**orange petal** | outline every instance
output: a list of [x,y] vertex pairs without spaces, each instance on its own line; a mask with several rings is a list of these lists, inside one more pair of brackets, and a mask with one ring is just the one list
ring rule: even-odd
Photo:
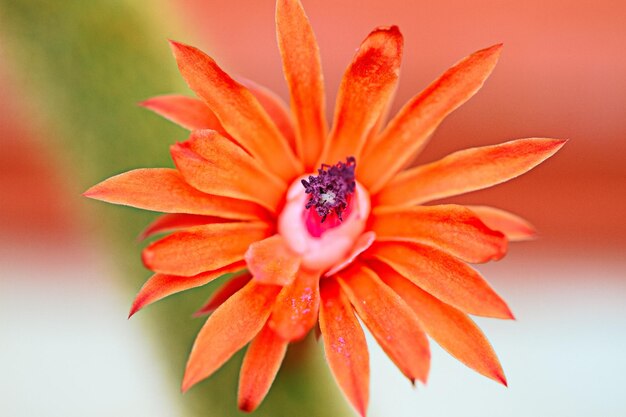
[[396,26],[385,28],[379,28],[375,30],[365,39],[344,76],[340,86],[335,109],[335,115],[331,132],[323,157],[321,161],[333,165],[349,156],[356,157],[358,163],[360,152],[369,133],[378,121],[395,89],[398,79],[402,53],[403,39],[401,34]]
[[250,80],[238,77],[239,82],[249,90],[259,102],[288,142],[291,149],[296,152],[296,138],[293,124],[289,110],[283,100],[271,90]]
[[467,313],[482,316],[509,319],[514,318],[506,303],[496,293],[482,277],[479,273],[463,262],[443,252],[428,246],[414,243],[387,243],[376,244],[368,250],[367,255],[375,258],[385,263],[423,289],[444,302],[452,305]]
[[323,338],[325,353],[331,371],[337,383],[346,397],[361,416],[365,417],[369,400],[369,356],[365,336],[349,302],[334,279],[324,279],[321,283],[321,304],[319,318],[319,323]]
[[485,225],[491,229],[499,231],[505,235],[509,241],[521,241],[534,239],[537,235],[536,229],[526,220],[512,213],[492,207],[484,206],[465,206],[476,214]]
[[216,290],[212,294],[205,304],[197,311],[192,315],[195,317],[199,317],[211,313],[216,309],[234,294],[244,287],[253,277],[248,273],[244,273],[244,274],[233,277],[229,279]]
[[308,333],[317,321],[320,298],[319,293],[319,283],[320,273],[303,270],[300,270],[292,283],[284,287],[277,298],[269,322],[269,326],[279,335],[283,338],[292,341],[301,339]]
[[143,230],[139,237],[140,240],[143,240],[154,235],[195,226],[216,223],[221,223],[225,222],[225,219],[217,217],[188,214],[166,214],[159,217]]
[[159,168],[152,169],[136,169],[110,178],[92,187],[83,194],[87,197],[115,204],[126,205],[148,210],[170,213],[186,213],[221,217],[230,219],[253,220],[267,217],[267,211],[256,204],[246,201],[202,193],[185,182],[181,175],[175,169]]
[[240,372],[238,396],[238,405],[241,410],[247,412],[251,412],[257,408],[263,400],[268,392],[274,380],[286,353],[288,342],[278,336],[266,325],[250,344],[246,352]]
[[245,268],[244,262],[237,262],[216,270],[203,273],[191,277],[160,274],[155,274],[143,285],[132,304],[129,317],[133,316],[136,312],[148,305],[175,293],[204,285],[223,275],[241,270]]
[[324,274],[325,277],[331,276],[350,265],[359,255],[367,250],[374,242],[376,238],[376,233],[369,231],[364,233],[358,238],[351,251],[347,258],[338,264]]
[[377,241],[411,241],[430,245],[445,251],[468,262],[479,263],[500,259],[506,254],[507,246],[507,240],[502,233],[492,230],[485,226],[473,212],[463,206],[455,205],[440,205],[436,206],[427,206],[400,208],[394,208],[388,207],[375,209],[370,219],[370,227],[377,235]]
[[217,117],[203,101],[193,98],[177,95],[163,95],[148,99],[140,103],[140,105],[151,110],[165,118],[189,130],[208,129],[215,130],[226,136],[227,134]]
[[430,295],[388,267],[381,264],[381,268],[374,268],[379,277],[398,294],[402,297],[413,310],[429,335],[454,357],[476,371],[506,386],[506,379],[498,358],[492,347],[478,326],[464,313]]
[[496,45],[489,48],[481,50],[467,57],[448,70],[419,94],[409,101],[393,119],[377,139],[366,146],[361,163],[357,168],[359,180],[374,194],[378,191],[398,172],[413,160],[426,143],[428,139],[444,118],[474,95],[481,87],[494,68],[503,45]]
[[191,351],[182,384],[182,392],[186,391],[198,382],[208,377],[220,367],[236,352],[257,335],[264,325],[270,313],[272,305],[281,287],[258,284],[254,281],[250,281],[245,287],[230,298],[215,311],[209,318],[198,334]]
[[341,272],[337,276],[343,290],[347,295],[358,314],[383,349],[405,375],[412,381],[416,379],[426,383],[430,365],[430,352],[427,338],[415,314],[401,298],[381,281],[371,269],[355,264],[354,266]]
[[146,267],[156,272],[185,276],[191,276],[202,272],[214,270],[234,262],[243,260],[244,254],[251,243],[262,239],[272,232],[267,224],[259,222],[221,223],[199,226],[172,234],[151,244],[143,250],[142,258]]
[[251,244],[248,249],[245,255],[245,259],[249,270],[255,279],[261,283],[279,285],[283,286],[291,283],[295,277],[300,265],[300,257],[291,251],[285,242],[282,236],[277,234],[266,239]]
[[327,133],[327,126],[325,116],[325,96],[319,48],[309,21],[299,0],[278,0],[276,7],[276,26],[278,42],[282,57],[284,74],[289,86],[293,116],[297,123],[297,153],[301,156],[307,171],[313,171],[323,149]]
[[536,138],[510,141],[497,145],[468,149],[453,153],[438,161],[411,169],[398,174],[375,198],[379,205],[413,205],[486,188],[512,179],[530,170],[557,152],[565,144],[564,140]]
[[288,182],[302,172],[301,164],[297,161],[286,140],[251,92],[231,78],[216,64],[214,60],[196,48],[175,42],[170,43],[180,71],[191,89],[205,102],[218,118],[226,130],[253,156],[261,161],[270,170]]
[[178,169],[188,183],[201,191],[226,197],[237,198],[257,203],[274,212],[281,201],[286,190],[287,186],[283,181],[269,173],[251,156],[233,142],[211,130],[200,130],[192,133],[188,141],[176,144],[171,146],[172,157]]

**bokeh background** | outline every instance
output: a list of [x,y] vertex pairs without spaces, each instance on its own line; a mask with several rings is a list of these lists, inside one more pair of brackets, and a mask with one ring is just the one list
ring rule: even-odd
[[[211,287],[175,295],[126,321],[130,301],[149,273],[141,265],[136,236],[155,214],[88,201],[79,193],[106,177],[136,167],[169,166],[167,146],[186,137],[184,131],[135,106],[138,101],[165,92],[189,92],[177,74],[166,40],[170,38],[200,46],[229,71],[268,86],[287,98],[274,32],[274,0],[19,0],[0,1],[0,416],[113,416],[236,416],[237,357],[213,377],[183,396],[178,389],[189,348],[202,321],[189,317],[210,293]],[[499,354],[510,382],[508,390],[475,374],[435,347],[429,385],[413,389],[374,343],[370,343],[372,360],[371,416],[626,416],[626,225],[626,3],[619,1],[406,1],[303,0],[321,47],[330,107],[340,78],[362,38],[377,25],[399,24],[405,38],[405,55],[394,111],[457,60],[478,49],[503,41],[506,47],[497,68],[480,93],[446,120],[417,162],[433,161],[457,149],[524,137],[542,136],[571,139],[557,156],[525,176],[498,187],[455,199],[460,202],[484,203],[511,210],[531,220],[541,232],[540,240],[512,245],[510,254],[500,262],[479,267],[509,303],[518,318],[516,322],[479,321]],[[309,339],[291,350],[284,370],[257,415],[331,417],[352,415],[329,377],[320,347]]]

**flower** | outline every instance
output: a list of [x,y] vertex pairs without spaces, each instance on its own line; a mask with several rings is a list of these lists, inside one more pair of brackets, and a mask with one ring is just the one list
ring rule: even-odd
[[257,407],[269,390],[289,343],[303,338],[318,323],[329,366],[340,388],[360,415],[367,413],[369,376],[368,352],[359,317],[395,364],[412,381],[426,382],[430,361],[428,335],[468,367],[505,385],[505,376],[492,347],[468,314],[511,320],[513,316],[506,303],[469,264],[501,259],[507,251],[507,242],[532,238],[535,229],[518,216],[492,207],[426,203],[499,184],[532,169],[562,147],[564,140],[540,138],[523,139],[457,152],[429,164],[407,169],[441,121],[478,91],[495,66],[502,46],[497,45],[478,51],[460,61],[410,101],[383,127],[386,111],[397,83],[404,38],[396,26],[376,28],[362,43],[341,82],[331,131],[325,122],[325,98],[318,47],[311,27],[299,0],[278,0],[276,14],[278,40],[291,99],[291,111],[270,91],[249,81],[232,79],[210,57],[194,47],[170,42],[181,74],[199,99],[165,95],[145,101],[142,105],[191,130],[189,139],[170,147],[176,169],[158,168],[133,170],[108,179],[86,191],[86,197],[166,213],[147,228],[142,237],[172,232],[143,249],[143,263],[155,273],[138,292],[130,314],[168,295],[205,284],[227,274],[236,274],[219,288],[196,315],[210,314],[191,350],[182,386],[184,391],[209,376],[239,350],[249,343],[240,374],[239,407],[249,412]]

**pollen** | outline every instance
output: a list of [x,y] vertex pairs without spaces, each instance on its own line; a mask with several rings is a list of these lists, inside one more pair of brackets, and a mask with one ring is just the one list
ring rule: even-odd
[[302,179],[301,182],[305,189],[305,193],[309,195],[309,199],[304,208],[309,209],[313,208],[320,217],[322,224],[330,214],[335,214],[340,221],[343,221],[343,215],[349,205],[356,186],[355,175],[356,159],[352,156],[346,158],[346,162],[339,162],[334,165],[322,164],[318,170],[318,174],[309,176],[308,180]]

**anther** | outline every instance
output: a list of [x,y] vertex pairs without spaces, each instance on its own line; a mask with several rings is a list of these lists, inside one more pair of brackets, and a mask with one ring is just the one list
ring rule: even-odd
[[305,193],[309,195],[309,199],[304,208],[309,209],[313,208],[317,214],[321,219],[321,223],[324,223],[329,215],[335,215],[340,222],[343,221],[343,216],[348,208],[356,186],[355,179],[355,171],[356,161],[354,157],[348,157],[345,162],[339,162],[334,165],[323,164],[318,171],[318,175],[313,175],[309,176],[308,180],[300,180],[305,189]]

